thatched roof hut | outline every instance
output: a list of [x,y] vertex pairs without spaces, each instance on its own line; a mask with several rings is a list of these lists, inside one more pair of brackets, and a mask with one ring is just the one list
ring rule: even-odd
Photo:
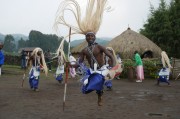
[[87,45],[88,47],[88,44],[86,40],[83,41],[85,42],[80,43],[78,46],[74,47],[71,51],[71,53],[76,54],[77,54],[83,50],[81,49],[84,49]]
[[146,55],[150,53],[152,55],[151,57],[155,58],[160,57],[160,55],[161,51],[162,51],[160,47],[159,47],[154,43],[150,40],[144,36],[134,31],[129,28],[121,34],[110,41],[107,45],[108,47],[112,47],[115,51],[116,53],[120,53],[121,57],[124,58],[132,58],[134,54],[134,51],[138,51],[140,54],[141,55],[146,54]]
[[18,53],[21,53],[23,51],[27,52],[31,52],[37,47],[23,47],[25,48],[20,48],[18,51]]

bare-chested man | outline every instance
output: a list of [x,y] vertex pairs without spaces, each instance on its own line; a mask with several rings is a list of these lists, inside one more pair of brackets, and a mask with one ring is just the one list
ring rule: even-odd
[[[79,61],[80,67],[83,62],[85,58],[86,58],[90,66],[90,68],[87,74],[86,73],[86,78],[83,79],[83,82],[84,84],[82,88],[83,93],[87,94],[88,93],[92,91],[96,90],[96,92],[98,96],[98,105],[100,106],[102,105],[102,101],[103,87],[105,76],[107,76],[109,69],[103,64],[105,64],[104,57],[103,53],[104,53],[111,59],[112,63],[110,67],[112,67],[115,65],[115,61],[114,58],[108,50],[106,50],[106,48],[96,43],[95,40],[96,38],[94,33],[92,32],[88,32],[86,35],[86,41],[88,42],[88,46],[83,49],[80,54]],[[88,78],[87,76],[88,74]]]

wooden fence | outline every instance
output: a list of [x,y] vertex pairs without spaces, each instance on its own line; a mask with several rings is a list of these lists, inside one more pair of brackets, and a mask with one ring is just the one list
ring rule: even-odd
[[[178,78],[177,76],[180,74],[180,59],[173,58],[171,62],[173,68],[172,71],[172,77],[173,79]],[[179,77],[179,78],[180,78],[180,77]]]

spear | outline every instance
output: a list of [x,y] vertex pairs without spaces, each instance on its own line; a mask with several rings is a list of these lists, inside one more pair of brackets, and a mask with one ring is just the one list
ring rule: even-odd
[[[69,63],[67,60],[66,65],[66,76],[64,88],[64,92],[63,103],[63,112],[65,108],[66,95],[67,85],[68,75]],[[70,42],[71,36],[70,38],[71,34],[71,26],[69,29],[69,41],[68,54],[68,59],[69,61],[70,47]]]

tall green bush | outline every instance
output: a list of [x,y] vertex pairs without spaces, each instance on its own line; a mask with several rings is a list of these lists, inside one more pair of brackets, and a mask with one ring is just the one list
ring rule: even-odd
[[[145,59],[143,60],[144,74],[145,78],[157,78],[157,75],[159,71],[162,67],[162,65],[160,61],[160,59]],[[135,69],[136,69],[135,65],[135,61],[134,61],[130,59],[124,59],[123,62],[123,68],[124,66],[123,71],[120,76],[120,77],[125,78],[129,77],[128,76],[128,69],[133,68],[134,70],[134,76],[135,74]],[[135,76],[134,78],[136,78]]]

